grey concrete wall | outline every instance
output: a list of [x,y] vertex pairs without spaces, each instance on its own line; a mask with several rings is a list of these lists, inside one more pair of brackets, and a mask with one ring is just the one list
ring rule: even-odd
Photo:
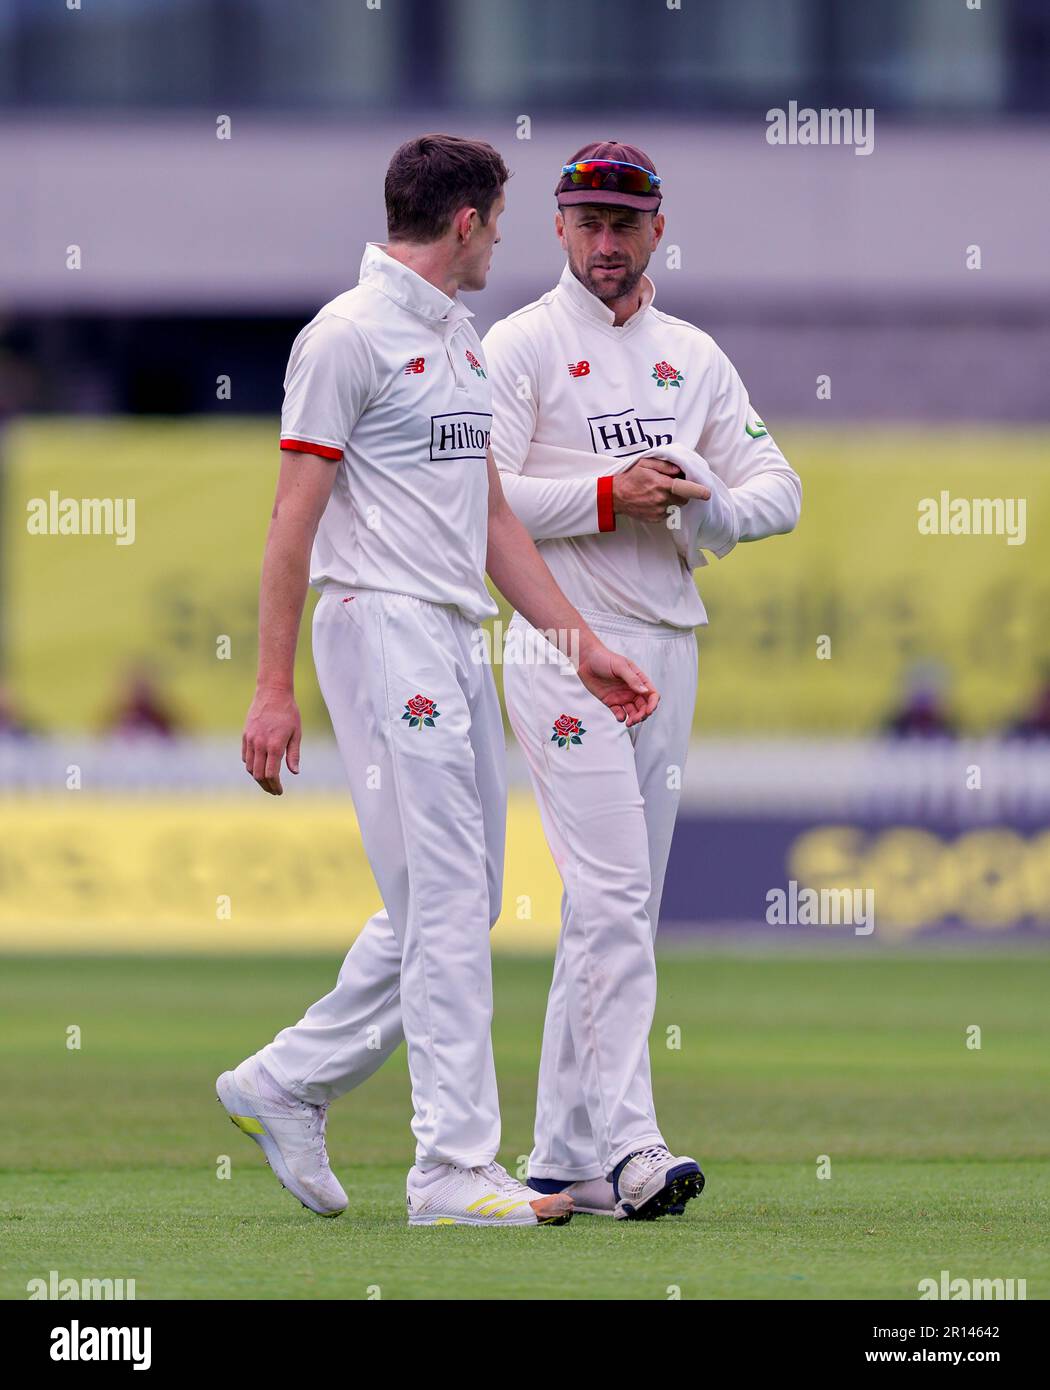
[[[430,124],[491,139],[513,167],[505,232],[485,306],[532,292],[551,281],[557,257],[551,238],[552,189],[562,160],[587,137],[611,135],[646,146],[666,175],[668,241],[681,246],[683,263],[674,283],[687,295],[823,297],[905,295],[988,302],[1004,295],[1050,298],[1050,131],[1041,127],[924,129],[876,124],[875,149],[865,157],[846,147],[769,146],[764,119],[750,124],[675,124],[586,118],[541,124],[528,142],[514,139],[514,127],[464,121],[447,112]],[[7,307],[109,305],[186,307],[291,305],[319,298],[353,280],[362,241],[383,238],[382,175],[395,144],[421,128],[388,121],[341,126],[236,116],[231,141],[216,140],[212,112],[198,118],[8,122],[0,130],[2,176],[0,292]],[[965,247],[980,243],[985,266],[977,273],[964,269]],[[84,270],[64,269],[65,246],[83,246]]]
[[[233,115],[233,139],[216,140],[214,112],[196,116],[14,120],[0,126],[0,166],[5,194],[0,210],[0,313],[307,311],[354,282],[363,241],[383,238],[382,176],[392,148],[419,129],[444,128],[488,138],[503,151],[514,172],[490,287],[471,301],[482,327],[551,286],[561,267],[551,228],[554,184],[562,161],[589,136],[630,139],[648,149],[665,175],[668,245],[680,248],[681,268],[668,269],[662,250],[651,265],[661,305],[708,328],[734,354],[767,414],[814,414],[816,374],[837,368],[836,387],[819,416],[1046,418],[1050,323],[1050,129],[1042,125],[922,127],[876,123],[874,151],[865,157],[846,146],[770,146],[762,117],[746,123],[647,122],[601,117],[536,122],[530,140],[516,140],[514,126],[445,114],[426,120],[338,124]],[[66,247],[81,246],[83,269],[65,268]],[[966,269],[966,249],[981,247],[982,269]]]

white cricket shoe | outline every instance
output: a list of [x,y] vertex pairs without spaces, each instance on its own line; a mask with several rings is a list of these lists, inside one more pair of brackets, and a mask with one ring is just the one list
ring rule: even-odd
[[572,1217],[572,1200],[564,1194],[540,1195],[511,1177],[500,1164],[493,1162],[481,1167],[467,1168],[445,1163],[425,1172],[413,1165],[406,1182],[409,1225],[528,1226],[566,1224]]
[[224,1072],[216,1082],[217,1096],[235,1125],[259,1144],[269,1165],[282,1184],[308,1209],[322,1216],[335,1217],[348,1206],[347,1196],[331,1170],[325,1144],[327,1105],[316,1106],[302,1102],[282,1089],[261,1063],[250,1057],[233,1071]]
[[705,1179],[698,1165],[692,1158],[672,1156],[664,1146],[649,1146],[628,1157],[614,1172],[612,1184],[615,1201],[614,1215],[619,1219],[650,1220],[667,1214],[680,1215],[684,1210],[685,1203],[702,1193]]

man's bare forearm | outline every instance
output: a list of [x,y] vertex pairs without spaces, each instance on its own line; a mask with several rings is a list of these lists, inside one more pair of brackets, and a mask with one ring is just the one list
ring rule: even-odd
[[293,691],[296,648],[309,579],[310,555],[318,523],[330,495],[335,475],[335,465],[325,460],[291,451],[284,454],[271,521],[264,552],[259,596],[259,655],[257,685],[261,687]]
[[311,538],[303,535],[300,527],[276,514],[271,523],[264,552],[259,597],[259,648],[257,686],[293,690],[295,655],[309,577],[309,561]]

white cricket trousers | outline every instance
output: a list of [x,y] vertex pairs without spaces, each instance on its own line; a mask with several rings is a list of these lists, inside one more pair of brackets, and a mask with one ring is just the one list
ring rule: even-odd
[[492,1162],[500,1143],[500,1121],[491,1039],[492,996],[489,930],[500,912],[506,812],[505,747],[501,714],[489,662],[479,660],[478,627],[454,608],[395,593],[325,586],[313,618],[313,650],[318,677],[348,777],[363,843],[385,906],[365,926],[344,960],[335,988],[256,1056],[297,1097],[314,1105],[330,1101],[364,1081],[406,1038],[411,1082],[417,1163],[453,1162],[470,1167]]
[[563,882],[562,923],[543,1035],[531,1177],[578,1180],[608,1175],[622,1158],[645,1145],[662,1143],[653,1102],[648,1043],[656,1002],[655,939],[664,880],[690,738],[697,685],[697,646],[694,632],[583,611],[582,616],[607,645],[636,662],[662,694],[659,708],[647,721],[629,730],[583,687],[574,669],[517,614],[511,622],[504,668],[504,692],[511,724],[526,757],[547,840]]

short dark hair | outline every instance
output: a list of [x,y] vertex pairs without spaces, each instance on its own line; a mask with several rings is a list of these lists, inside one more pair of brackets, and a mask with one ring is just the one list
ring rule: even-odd
[[487,143],[447,134],[427,134],[405,142],[396,151],[387,170],[384,187],[389,239],[432,243],[446,233],[456,212],[464,206],[476,207],[483,223],[487,223],[492,207],[510,174],[500,154]]

